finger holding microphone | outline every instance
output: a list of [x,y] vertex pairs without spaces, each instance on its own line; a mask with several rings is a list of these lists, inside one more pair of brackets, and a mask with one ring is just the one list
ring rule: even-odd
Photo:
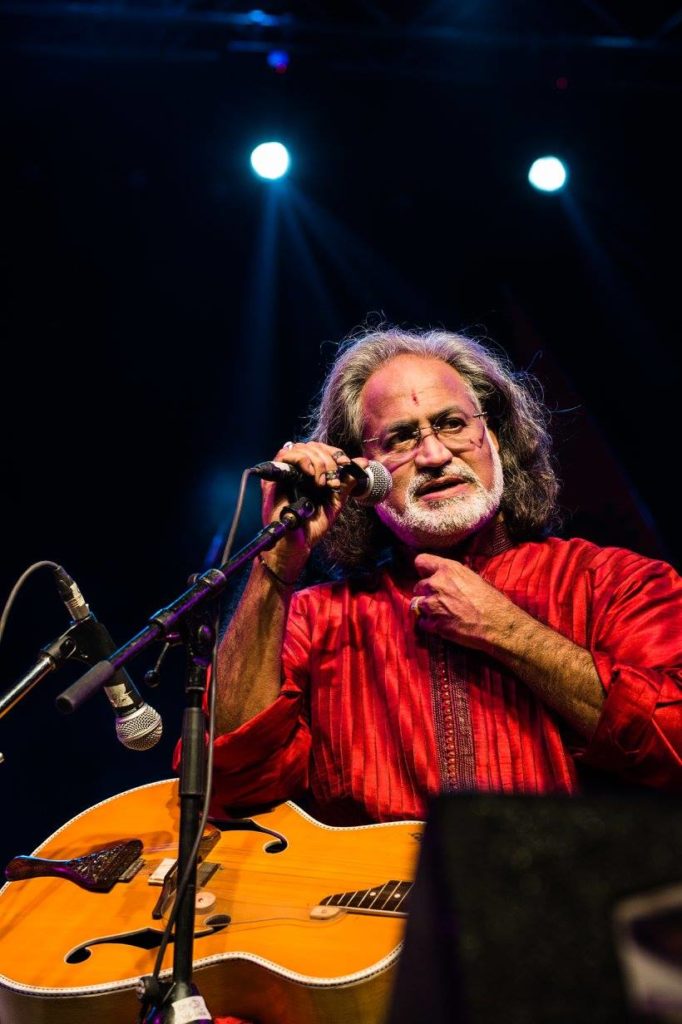
[[362,505],[373,506],[384,500],[392,487],[392,476],[383,464],[360,456],[352,459],[341,450],[315,441],[298,443],[288,442],[280,450],[275,460],[261,463],[251,468],[250,473],[260,477],[264,480],[302,486],[306,494],[324,503],[326,487],[343,490],[344,484],[348,493]]
[[[263,479],[278,482],[306,482],[316,488],[330,487],[337,490],[340,485],[342,469],[351,463],[350,459],[341,449],[316,441],[304,441],[302,442],[285,442],[273,461],[258,464],[252,471]],[[358,459],[361,465],[366,465],[367,459]]]
[[289,497],[291,485],[312,499],[315,505],[315,513],[304,525],[279,544],[278,561],[290,567],[292,571],[300,573],[313,547],[324,537],[348,499],[352,497],[361,504],[375,505],[387,495],[393,483],[390,474],[384,466],[361,457],[352,459],[339,448],[317,441],[295,443],[289,441],[281,448],[272,462],[260,463],[250,471],[261,478],[263,491],[263,518],[265,524],[276,520]]

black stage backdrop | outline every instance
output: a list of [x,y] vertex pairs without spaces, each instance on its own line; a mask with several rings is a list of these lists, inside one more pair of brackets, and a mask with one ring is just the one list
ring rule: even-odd
[[[128,639],[212,560],[233,512],[240,472],[303,430],[303,416],[341,337],[367,319],[466,330],[495,339],[519,365],[538,374],[552,408],[564,484],[565,530],[681,563],[677,506],[680,186],[673,144],[680,118],[681,67],[675,25],[657,38],[654,24],[623,25],[625,6],[597,25],[551,24],[547,5],[524,5],[519,24],[467,24],[467,31],[424,32],[426,13],[444,14],[445,5],[413,7],[414,25],[386,4],[349,5],[345,20],[321,5],[301,7],[319,31],[289,22],[290,69],[278,75],[267,65],[267,36],[215,42],[207,5],[175,8],[187,16],[181,33],[163,4],[139,8],[148,20],[112,23],[47,4],[20,18],[17,5],[4,5],[2,159],[3,359],[2,389],[3,599],[28,565],[47,558],[64,565],[119,644]],[[1,861],[29,850],[77,811],[124,789],[169,775],[182,709],[183,655],[171,652],[158,691],[145,690],[142,678],[157,648],[129,668],[145,697],[164,715],[164,739],[149,753],[132,753],[117,743],[107,702],[100,694],[70,718],[55,710],[55,696],[81,673],[70,664],[44,680],[0,722]],[[0,681],[3,693],[69,623],[47,569],[31,576],[15,603],[0,651]],[[247,167],[251,146],[271,136],[286,140],[294,155],[290,177],[278,186],[258,181]],[[571,166],[569,189],[560,195],[536,194],[524,179],[531,158],[555,151]],[[246,540],[258,527],[257,484],[250,487],[239,538]],[[586,19],[590,4],[564,8]]]

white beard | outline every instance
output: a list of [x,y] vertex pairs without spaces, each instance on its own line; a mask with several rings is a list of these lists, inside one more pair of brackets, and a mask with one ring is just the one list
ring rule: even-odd
[[[412,548],[449,548],[483,527],[493,518],[499,509],[503,491],[503,472],[500,457],[495,447],[491,445],[493,476],[490,488],[486,488],[471,468],[465,465],[450,464],[437,473],[419,473],[411,481],[406,492],[404,509],[400,512],[385,501],[376,506],[377,513],[382,521],[399,539]],[[445,497],[441,500],[432,497],[427,504],[419,501],[416,493],[428,482],[450,476],[469,483],[475,488],[460,495]]]

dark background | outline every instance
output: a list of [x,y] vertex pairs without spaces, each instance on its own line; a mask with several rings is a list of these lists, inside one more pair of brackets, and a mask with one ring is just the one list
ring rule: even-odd
[[[339,339],[366,319],[467,330],[492,339],[541,379],[551,408],[564,481],[565,532],[625,546],[681,564],[677,505],[680,183],[678,156],[682,49],[677,4],[566,3],[262,4],[263,17],[238,4],[54,4],[0,4],[2,39],[2,373],[4,554],[1,573],[3,602],[22,571],[41,558],[64,564],[119,644],[142,628],[151,614],[183,591],[190,573],[205,569],[231,518],[241,472],[297,434]],[[116,742],[110,708],[99,695],[70,718],[57,713],[53,698],[82,672],[71,663],[45,679],[1,721],[2,860],[30,849],[79,810],[121,790],[169,775],[182,709],[183,654],[171,652],[156,692],[141,683],[157,648],[130,666],[146,699],[164,714],[164,739],[152,752],[132,753]],[[48,571],[42,568],[21,588],[0,649],[2,693],[32,666],[40,648],[69,625]],[[252,145],[273,136],[287,142],[294,158],[289,179],[275,186],[255,179],[247,163]],[[570,187],[560,195],[537,194],[525,181],[531,160],[549,151],[566,159]],[[250,486],[240,536],[243,541],[258,529],[256,484]],[[269,68],[266,55],[277,46],[291,55],[285,75]]]

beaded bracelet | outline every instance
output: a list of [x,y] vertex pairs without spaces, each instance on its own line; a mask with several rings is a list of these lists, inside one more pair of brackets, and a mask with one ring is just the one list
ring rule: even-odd
[[290,581],[286,580],[278,575],[267,563],[263,557],[262,553],[258,553],[258,559],[267,574],[275,581],[281,585],[287,587],[294,587],[298,580]]

